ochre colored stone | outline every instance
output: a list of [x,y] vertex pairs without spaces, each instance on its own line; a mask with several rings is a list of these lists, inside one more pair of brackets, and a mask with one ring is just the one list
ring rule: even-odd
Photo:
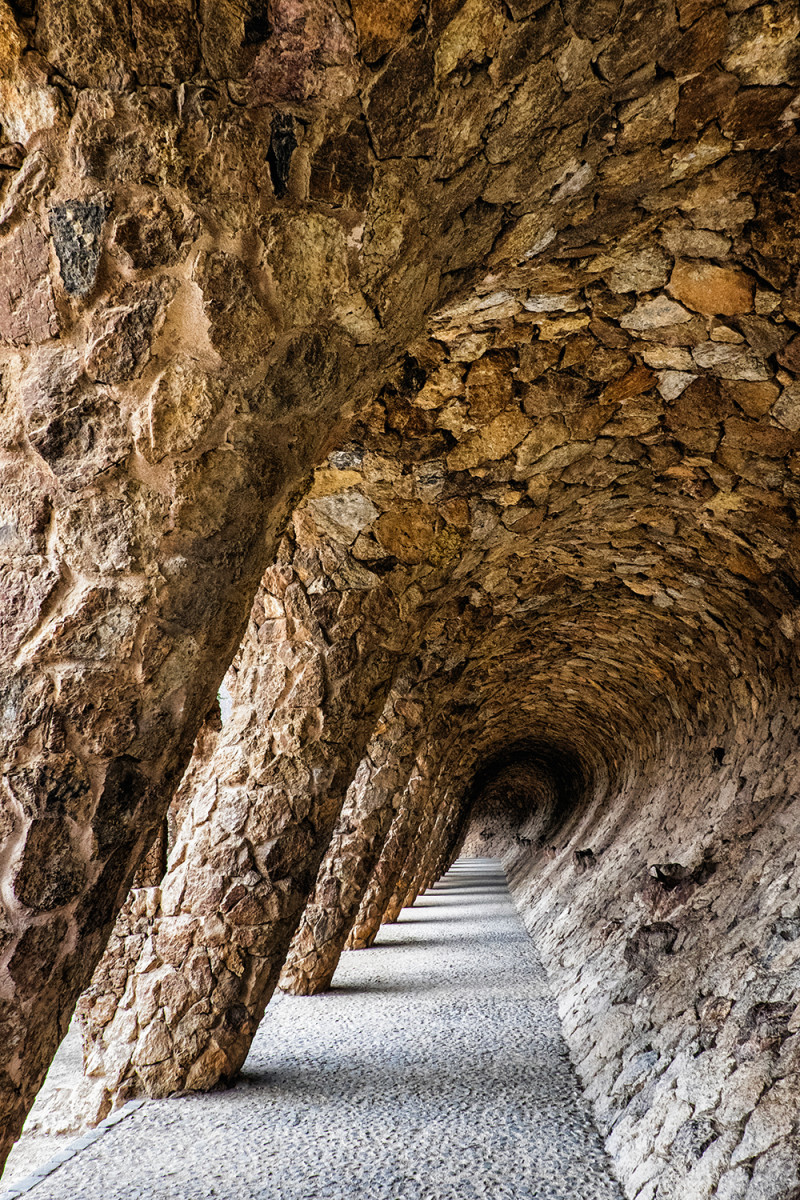
[[612,404],[622,402],[641,394],[654,386],[656,379],[654,372],[644,365],[634,367],[620,379],[608,385],[602,393],[603,404]]
[[754,281],[742,272],[698,260],[681,260],[675,264],[668,286],[671,295],[691,309],[709,315],[725,315],[730,316],[751,311],[753,302]]
[[508,370],[500,360],[486,356],[471,366],[466,379],[466,395],[471,421],[483,424],[490,418],[507,408],[512,401],[513,391]]
[[375,536],[384,549],[401,562],[411,564],[418,563],[424,560],[433,542],[436,532],[436,511],[426,504],[401,505],[395,512],[385,514],[378,519],[375,525]]
[[360,52],[365,62],[371,63],[392,49],[411,25],[420,7],[420,0],[403,0],[388,7],[379,0],[353,0],[352,6],[353,16],[358,35]]
[[511,411],[497,416],[484,428],[469,436],[453,451],[448,455],[448,468],[453,471],[466,470],[488,460],[503,457],[507,452],[520,443],[531,427],[530,421],[520,412]]

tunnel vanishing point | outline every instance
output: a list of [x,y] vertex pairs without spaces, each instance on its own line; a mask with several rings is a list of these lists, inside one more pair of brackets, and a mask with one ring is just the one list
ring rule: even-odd
[[24,0],[0,0],[0,748],[0,1160],[13,1143],[77,1005],[84,1025],[86,1083],[98,1117],[129,1098],[207,1089],[236,1077],[274,988],[307,993],[327,988],[344,947],[362,948],[466,848],[499,857],[549,974],[571,1056],[627,1195],[638,1200],[796,1200],[800,1195],[800,188],[800,11],[795,0]]

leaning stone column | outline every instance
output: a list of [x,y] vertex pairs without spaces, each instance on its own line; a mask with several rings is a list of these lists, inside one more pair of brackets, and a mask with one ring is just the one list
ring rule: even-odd
[[[387,646],[397,635],[398,615],[384,592],[337,592],[335,570],[310,595],[291,565],[270,568],[258,597],[237,666],[233,713],[206,768],[200,775],[162,886],[141,899],[135,925],[119,931],[116,994],[96,994],[86,1006],[87,1045],[86,1072],[105,1090],[121,1099],[135,1094],[166,1095],[185,1088],[206,1088],[237,1074],[263,1014],[354,773],[391,682],[395,654]],[[344,653],[352,638],[358,639],[358,652]]]
[[427,844],[422,847],[416,869],[402,907],[411,907],[419,895],[423,893],[438,876],[435,873],[437,864],[441,856],[444,843],[449,839],[450,825],[455,807],[455,802],[445,798],[438,809],[430,832],[427,838]]
[[460,854],[466,837],[467,832],[466,809],[461,805],[454,806],[453,824],[448,837],[442,848],[438,859],[434,867],[426,887],[430,887],[448,871]]
[[281,974],[279,986],[285,991],[297,995],[311,995],[326,990],[330,985],[343,947],[362,899],[370,873],[384,845],[394,812],[391,795],[376,795],[372,788],[369,768],[364,765],[365,780],[357,775],[353,787],[358,789],[356,798],[342,811],[342,818],[320,869],[314,891],[310,897]]
[[410,851],[420,817],[418,800],[423,780],[417,775],[412,775],[403,795],[400,808],[395,817],[381,855],[369,881],[356,918],[345,945],[346,950],[371,948],[380,929],[387,904],[392,895],[404,863]]
[[416,835],[401,866],[393,891],[389,894],[389,898],[381,919],[381,924],[396,922],[404,906],[428,839],[433,829],[436,814],[428,801],[419,824]]
[[[346,405],[355,412],[419,333],[441,290],[451,297],[498,231],[502,206],[476,205],[494,168],[476,155],[491,120],[516,84],[482,79],[476,119],[459,130],[462,88],[457,59],[431,70],[441,22],[417,35],[401,12],[373,38],[372,18],[321,0],[298,7],[289,0],[258,4],[106,4],[41,0],[34,7],[0,2],[0,355],[4,567],[0,643],[3,678],[0,748],[4,772],[0,827],[3,898],[0,933],[0,1162],[17,1135],[78,998],[98,961],[137,864],[154,839],[204,716],[242,637],[255,593],[301,478],[323,455]],[[426,116],[422,143],[397,108],[397,87],[409,79]],[[498,197],[509,191],[501,167]]]
[[431,838],[430,849],[415,885],[418,885],[416,895],[408,902],[413,904],[415,897],[429,889],[449,867],[456,856],[457,849],[464,836],[464,810],[466,802],[466,780],[459,785],[455,780],[451,786],[451,796],[444,798],[441,822],[438,829]]
[[[355,407],[419,325],[435,293],[422,249],[403,267],[400,297],[392,284],[393,248],[366,321],[355,257],[335,204],[337,154],[347,155],[347,210],[363,229],[374,177],[369,144],[323,139],[358,83],[353,35],[332,4],[315,12],[300,39],[279,20],[269,43],[274,64],[260,62],[259,27],[246,31],[247,5],[206,5],[202,23],[188,5],[92,5],[40,0],[34,21],[0,0],[0,410],[3,577],[0,616],[2,802],[0,806],[0,1165],[16,1137],[82,990],[100,957],[139,860],[153,842],[202,720],[241,638],[252,601],[295,487],[323,450],[346,400]],[[309,147],[300,147],[301,169],[289,180],[292,153],[306,135],[326,145],[329,180],[318,212],[308,191]],[[308,122],[285,121],[286,102]]]
[[412,907],[418,896],[425,890],[427,878],[446,817],[444,810],[439,809],[436,814],[426,840],[426,845],[421,846],[415,869],[411,877],[411,882],[402,904],[402,908]]
[[[399,803],[398,795],[407,779],[413,763],[413,742],[402,721],[395,719],[401,730],[392,737],[392,721],[380,720],[380,736],[373,740],[351,788],[339,827],[320,870],[314,892],[305,911],[282,972],[280,983],[281,989],[294,994],[315,994],[329,987],[346,941],[356,919],[371,876],[383,849]],[[384,758],[382,766],[376,766],[375,758]]]

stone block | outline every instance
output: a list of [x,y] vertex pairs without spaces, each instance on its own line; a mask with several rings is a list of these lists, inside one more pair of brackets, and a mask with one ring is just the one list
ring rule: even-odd
[[58,336],[59,324],[53,298],[49,272],[50,268],[47,242],[37,224],[28,220],[0,242],[0,339],[13,345],[37,344],[48,341]]

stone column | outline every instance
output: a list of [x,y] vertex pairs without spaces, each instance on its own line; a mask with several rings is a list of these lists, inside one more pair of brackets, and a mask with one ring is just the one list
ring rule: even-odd
[[[323,448],[345,399],[355,404],[372,334],[351,335],[343,326],[360,306],[348,275],[352,255],[338,217],[309,220],[306,197],[290,196],[276,209],[277,179],[270,181],[274,110],[245,83],[259,50],[244,37],[245,10],[222,9],[200,29],[188,6],[140,6],[63,5],[42,0],[33,23],[0,2],[0,116],[3,168],[0,183],[0,368],[2,372],[0,494],[5,541],[0,643],[4,704],[0,718],[3,794],[0,822],[3,912],[0,923],[0,1163],[14,1139],[106,941],[139,859],[152,843],[205,713],[241,638],[255,592],[294,487]],[[331,42],[325,61],[344,85],[353,53]],[[295,206],[318,251],[286,236]],[[311,253],[315,283],[298,261]],[[343,288],[349,295],[341,310],[333,294]]]
[[420,851],[408,890],[403,901],[402,908],[411,907],[417,898],[425,889],[434,858],[438,856],[439,845],[443,826],[447,818],[445,808],[438,808],[431,827],[426,839],[426,844],[420,847]]
[[[302,7],[274,0],[268,26],[249,3],[204,6],[200,16],[187,4],[120,5],[40,0],[34,21],[0,0],[0,335],[3,457],[0,466],[7,571],[2,588],[4,706],[0,721],[5,796],[0,826],[4,913],[0,923],[0,1089],[0,1160],[12,1141],[103,948],[140,858],[152,842],[205,714],[243,634],[255,593],[298,483],[324,452],[346,404],[354,412],[422,328],[446,269],[448,297],[477,251],[496,237],[503,209],[484,205],[465,221],[493,168],[474,161],[485,127],[502,101],[487,76],[474,122],[454,136],[461,89],[448,60],[434,78],[431,63],[440,25],[416,38],[402,15],[379,38],[323,0]],[[427,97],[424,146],[395,111],[398,81]]]
[[404,906],[429,837],[433,829],[436,815],[429,803],[422,815],[417,831],[399,871],[394,888],[390,893],[380,924],[396,922]]
[[351,788],[339,827],[320,870],[314,892],[304,913],[281,976],[280,988],[293,994],[315,994],[329,987],[346,941],[358,914],[375,867],[383,850],[413,763],[413,742],[403,720],[394,715],[394,720],[381,719],[378,735],[373,741]]
[[430,887],[447,871],[458,856],[466,834],[466,824],[469,800],[468,780],[464,777],[455,788],[448,821],[440,841],[436,858],[430,870],[426,887]]
[[[395,84],[421,61],[401,19],[381,49],[383,57],[402,43],[400,62],[368,71],[370,130],[354,97],[364,82],[358,29],[323,0],[306,5],[299,23],[292,5],[274,0],[268,36],[247,5],[207,5],[199,18],[188,4],[104,5],[40,0],[34,21],[0,0],[0,344],[2,387],[0,486],[6,535],[0,644],[5,702],[0,720],[4,796],[0,828],[4,910],[0,924],[0,1074],[0,1161],[13,1141],[131,885],[134,869],[156,835],[201,723],[244,632],[252,600],[299,482],[324,453],[346,404],[354,412],[421,328],[439,293],[439,262],[447,264],[449,294],[460,247],[474,245],[478,223],[459,219],[480,194],[488,167],[463,169],[499,101],[487,79],[481,121],[441,158],[432,141],[423,154],[393,115]],[[436,84],[430,72],[416,81],[436,111]],[[486,207],[486,233],[496,236],[497,216]],[[456,126],[442,122],[443,148]]]
[[383,921],[383,916],[411,847],[420,816],[420,812],[417,801],[422,782],[418,775],[412,775],[402,799],[400,808],[395,817],[381,855],[369,881],[355,921],[345,945],[346,949],[365,949],[372,946]]
[[403,907],[413,906],[416,898],[427,890],[440,876],[447,846],[453,842],[453,823],[457,816],[460,806],[457,798],[444,796],[428,841],[428,846],[421,856],[415,877],[409,890]]
[[435,866],[433,874],[428,886],[433,886],[449,869],[460,856],[467,832],[467,812],[462,810],[459,814],[449,837]]
[[109,955],[116,958],[113,993],[97,988],[84,1006],[87,1032],[86,1072],[101,1088],[121,1099],[135,1094],[164,1095],[186,1088],[205,1088],[237,1074],[268,1001],[357,765],[391,682],[399,616],[385,592],[338,592],[334,571],[308,593],[293,566],[271,567],[257,599],[237,666],[233,712],[210,761],[200,774],[163,883],[141,900],[138,922],[121,929]]

